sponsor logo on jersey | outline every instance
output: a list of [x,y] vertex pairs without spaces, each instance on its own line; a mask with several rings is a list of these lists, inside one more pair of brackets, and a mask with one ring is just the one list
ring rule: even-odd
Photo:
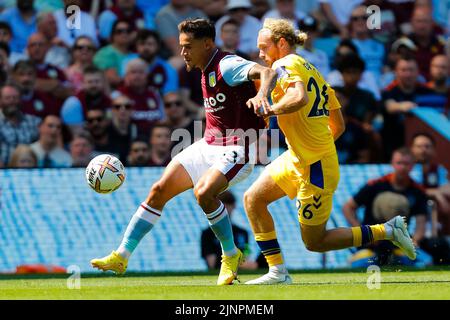
[[209,75],[208,80],[209,78],[209,86],[211,87],[215,87],[216,83],[216,75],[214,71],[212,72],[210,72]]

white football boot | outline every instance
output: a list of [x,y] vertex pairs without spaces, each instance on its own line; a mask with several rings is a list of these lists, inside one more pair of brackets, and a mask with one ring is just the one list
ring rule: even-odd
[[414,245],[412,240],[407,229],[407,225],[404,217],[400,216],[397,216],[385,223],[392,227],[393,233],[393,239],[390,240],[393,244],[400,248],[411,260],[416,260],[416,253]]
[[268,270],[270,271],[266,274],[256,279],[248,281],[244,284],[253,285],[285,285],[292,284],[292,280],[290,276],[287,272],[285,273],[273,270]]

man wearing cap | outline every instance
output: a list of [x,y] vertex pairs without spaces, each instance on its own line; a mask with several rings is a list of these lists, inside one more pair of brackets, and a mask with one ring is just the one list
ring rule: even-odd
[[[250,15],[250,11],[251,5],[250,0],[229,0],[226,8],[227,10],[227,14],[218,20],[215,26],[216,28],[216,34],[221,34],[221,28],[223,23],[231,18],[239,23],[240,27],[240,43],[238,49],[248,55],[254,60],[258,58],[257,40],[258,32],[262,26],[260,21],[256,18]],[[222,47],[223,43],[219,36],[216,40],[217,46]]]

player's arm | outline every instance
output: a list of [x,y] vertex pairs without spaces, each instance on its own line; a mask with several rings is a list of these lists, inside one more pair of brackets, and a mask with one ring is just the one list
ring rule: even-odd
[[260,87],[256,96],[248,100],[246,104],[249,108],[253,108],[256,114],[263,115],[268,115],[270,111],[270,105],[268,99],[273,89],[275,88],[277,79],[277,75],[276,71],[270,68],[265,67],[258,64],[255,64],[249,71],[248,78],[253,81],[260,78]]
[[427,216],[424,214],[420,215],[416,215],[416,226],[415,231],[413,237],[413,241],[416,246],[418,246],[419,242],[425,237],[426,227],[426,220]]
[[342,135],[345,130],[345,122],[340,108],[336,109],[330,110],[329,125],[333,135],[333,137],[335,141]]
[[272,105],[270,109],[269,116],[274,115],[279,115],[292,113],[297,111],[301,108],[308,104],[309,100],[308,96],[305,89],[303,81],[297,81],[291,83],[287,89],[283,97],[276,103]]

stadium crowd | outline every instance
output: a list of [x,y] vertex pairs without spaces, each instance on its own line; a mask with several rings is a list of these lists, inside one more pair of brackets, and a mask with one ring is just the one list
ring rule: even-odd
[[[297,52],[314,64],[334,89],[341,104],[346,124],[346,131],[336,144],[341,164],[390,162],[393,151],[405,145],[405,119],[413,108],[432,107],[450,117],[450,1],[418,0],[195,0],[39,0],[2,1],[0,11],[0,168],[45,167],[85,167],[96,154],[109,153],[117,155],[126,166],[166,166],[171,158],[171,150],[178,144],[170,139],[176,129],[185,129],[191,140],[201,137],[204,120],[200,70],[186,72],[178,43],[178,23],[187,18],[208,18],[215,22],[218,47],[258,62],[257,36],[265,17],[286,18],[309,36],[308,41]],[[433,185],[427,195],[437,199],[440,209],[450,211],[448,188],[441,192]],[[421,158],[413,145],[416,163],[430,162],[425,168],[435,173],[436,159]],[[378,6],[381,20],[374,19],[366,8],[372,5]],[[271,117],[270,129],[277,129],[276,119]],[[82,8],[79,13],[72,5]]]

